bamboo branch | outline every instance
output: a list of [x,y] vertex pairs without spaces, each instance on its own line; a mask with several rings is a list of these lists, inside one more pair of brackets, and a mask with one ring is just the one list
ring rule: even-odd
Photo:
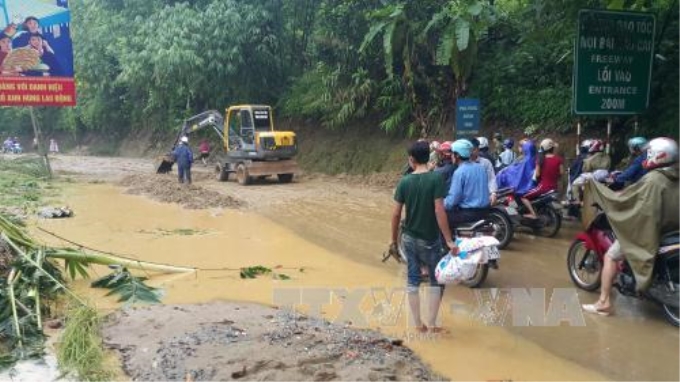
[[195,272],[195,268],[175,266],[171,265],[147,262],[110,255],[104,254],[92,254],[81,252],[61,250],[46,254],[48,257],[74,261],[104,265],[118,265],[133,269],[139,269],[149,271],[154,271],[172,273]]

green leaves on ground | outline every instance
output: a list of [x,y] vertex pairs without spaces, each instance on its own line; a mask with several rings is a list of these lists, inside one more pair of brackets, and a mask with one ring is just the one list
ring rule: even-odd
[[272,269],[262,266],[253,266],[241,268],[240,273],[240,278],[245,279],[253,279],[258,277],[256,276],[271,274],[273,279],[282,280],[288,280],[291,278],[287,275],[273,272]]
[[133,276],[127,268],[118,268],[111,274],[94,281],[90,284],[94,288],[100,288],[111,289],[107,296],[115,294],[120,295],[118,302],[124,302],[128,304],[143,303],[161,303],[162,293],[160,289],[154,288],[143,283],[147,278]]

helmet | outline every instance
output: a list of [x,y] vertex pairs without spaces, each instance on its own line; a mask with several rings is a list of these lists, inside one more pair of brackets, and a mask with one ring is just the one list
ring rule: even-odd
[[552,139],[546,138],[541,141],[540,146],[543,151],[547,151],[554,148],[556,145],[554,141]]
[[497,132],[495,134],[494,132],[493,138],[498,140],[502,139],[502,137],[501,133]]
[[183,143],[188,143],[188,137],[184,136],[182,136],[180,140]]
[[452,149],[452,142],[448,141],[444,142],[439,146],[439,151],[442,156],[446,157],[450,157],[452,153],[451,151]]
[[586,149],[590,150],[590,145],[592,144],[592,140],[591,139],[588,139],[584,140],[580,143],[579,148]]
[[650,169],[677,162],[678,158],[678,144],[673,140],[669,138],[655,138],[648,143],[647,150],[647,158],[644,164],[644,168]]
[[590,140],[589,153],[594,153],[603,151],[604,147],[604,143],[603,141],[598,139]]
[[514,145],[514,140],[510,138],[503,140],[503,147],[507,148],[508,149],[512,149]]
[[483,137],[478,137],[477,139],[479,142],[479,147],[480,149],[484,149],[489,147],[489,143],[487,138]]
[[465,139],[460,139],[456,141],[452,144],[451,152],[458,154],[461,158],[468,159],[470,158],[473,149],[473,145],[469,140]]
[[436,141],[432,141],[430,144],[430,150],[437,150],[439,148],[440,144],[440,142]]
[[631,152],[638,151],[642,151],[647,143],[646,139],[642,137],[634,137],[628,140],[628,147]]

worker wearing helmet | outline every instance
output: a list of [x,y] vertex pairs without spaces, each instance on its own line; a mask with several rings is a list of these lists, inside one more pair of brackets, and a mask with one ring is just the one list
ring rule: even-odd
[[442,143],[439,148],[439,155],[441,159],[439,165],[433,170],[442,176],[446,190],[449,190],[453,174],[456,170],[456,166],[453,162],[451,147],[452,149],[452,142],[446,142]]
[[189,146],[187,137],[183,136],[180,140],[179,144],[173,152],[173,156],[174,160],[177,164],[178,168],[178,177],[179,183],[185,183],[190,184],[192,183],[191,172],[191,168],[193,161],[193,154]]
[[634,137],[629,140],[628,143],[629,152],[633,158],[632,163],[622,172],[612,174],[608,182],[610,183],[610,188],[616,190],[623,189],[624,186],[637,182],[647,172],[643,165],[647,155],[645,149],[648,141],[642,137]]
[[540,146],[541,151],[539,153],[537,163],[535,170],[535,177],[538,181],[538,186],[530,190],[521,197],[521,201],[527,208],[529,212],[525,217],[533,219],[538,218],[531,202],[534,199],[558,188],[558,183],[559,179],[564,173],[562,157],[555,155],[554,151],[557,145],[552,139],[547,138],[541,141]]
[[611,290],[617,271],[617,262],[623,259],[625,254],[635,276],[637,291],[645,291],[651,284],[655,255],[658,251],[662,235],[679,229],[680,224],[678,215],[679,205],[678,178],[678,143],[669,138],[656,138],[649,142],[643,167],[648,171],[638,182],[619,192],[612,191],[606,186],[593,181],[586,183],[586,198],[590,200],[584,205],[589,206],[596,202],[605,212],[609,222],[617,238],[604,257],[604,262],[601,279],[601,291],[599,299],[596,303],[582,306],[585,311],[602,315],[610,315],[613,311],[610,299]]
[[449,225],[453,228],[463,223],[479,220],[485,216],[490,205],[490,199],[487,174],[483,166],[470,160],[473,154],[474,147],[470,141],[466,139],[459,139],[452,144],[452,154],[457,168],[453,174],[450,188],[444,202],[449,221]]
[[593,172],[600,169],[609,171],[611,166],[611,160],[609,155],[604,152],[605,146],[604,141],[597,139],[593,139],[595,140],[591,140],[589,148],[589,155],[584,161],[583,167],[582,171],[587,173],[589,172]]

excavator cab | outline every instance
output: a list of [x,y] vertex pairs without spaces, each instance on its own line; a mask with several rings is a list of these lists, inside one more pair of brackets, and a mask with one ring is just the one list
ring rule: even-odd
[[226,111],[224,145],[230,157],[235,158],[265,160],[278,160],[291,158],[297,154],[297,145],[295,133],[275,131],[273,122],[271,106],[261,105],[240,105],[229,107]]

